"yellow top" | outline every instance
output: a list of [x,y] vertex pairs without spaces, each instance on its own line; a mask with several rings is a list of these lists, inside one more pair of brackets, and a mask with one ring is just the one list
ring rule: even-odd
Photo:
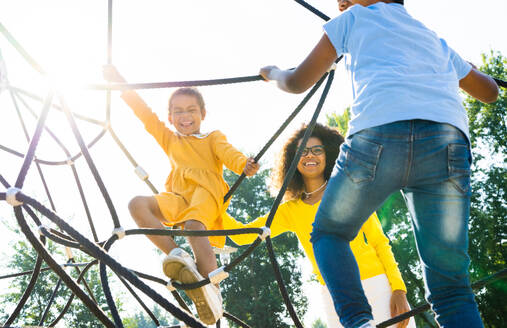
[[172,168],[165,184],[166,191],[182,196],[188,202],[192,195],[188,195],[188,190],[195,190],[189,186],[199,186],[207,190],[213,197],[217,204],[220,213],[224,214],[228,204],[223,204],[223,199],[229,188],[223,177],[223,164],[237,174],[241,174],[246,164],[247,158],[226,141],[226,137],[219,131],[213,131],[207,135],[191,136],[180,135],[169,129],[145,103],[135,91],[124,91],[121,97],[132,109],[135,114],[144,124],[145,128],[156,140],[168,157]]
[[[384,234],[381,225],[375,212],[364,224],[355,239],[350,242],[350,246],[358,264],[360,275],[362,280],[385,273],[393,290],[407,290],[390,247],[388,238]],[[312,230],[312,225],[320,202],[310,205],[305,203],[300,199],[285,202],[279,206],[271,226],[271,237],[275,237],[285,232],[290,231],[295,233],[312,265],[314,273],[321,284],[325,284],[317,266],[310,239],[310,234]],[[227,214],[224,218],[224,228],[229,229],[261,227],[265,226],[268,215],[259,218],[247,224],[242,224]],[[252,243],[258,236],[253,234],[227,236],[240,245]]]

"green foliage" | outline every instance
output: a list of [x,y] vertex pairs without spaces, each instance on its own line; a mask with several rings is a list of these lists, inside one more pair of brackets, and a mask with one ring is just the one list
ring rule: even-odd
[[327,326],[322,319],[318,318],[317,320],[312,323],[312,328],[327,328]]
[[348,129],[348,123],[350,119],[350,107],[347,107],[344,112],[343,114],[332,113],[327,115],[326,114],[327,124],[328,125],[332,127],[336,127],[342,136],[346,136]]
[[[261,244],[255,251],[238,265],[231,273],[230,277],[222,282],[225,310],[254,327],[290,327],[292,323],[278,288],[273,269],[265,246]],[[307,300],[302,291],[302,273],[296,261],[303,254],[298,248],[298,241],[295,235],[287,233],[273,239],[273,247],[286,286],[292,303],[299,317],[302,318],[307,308]],[[267,170],[261,170],[254,176],[244,180],[232,198],[228,211],[233,217],[243,222],[248,222],[268,212],[273,202],[266,189]],[[231,186],[237,177],[227,170],[224,176]],[[240,247],[233,257],[242,253],[247,247]],[[236,327],[235,323],[229,322],[231,326]],[[228,240],[231,246],[237,246]]]
[[[37,326],[52,294],[59,280],[58,276],[50,270],[40,272],[36,285],[27,302],[15,322],[16,325]],[[14,273],[33,270],[38,254],[20,233],[18,241],[12,243],[12,253],[8,258],[7,268]],[[64,322],[66,326],[82,328],[88,327],[95,328],[104,327],[99,321],[76,296],[69,309],[60,322]],[[12,310],[19,301],[29,282],[31,275],[24,275],[12,279],[8,291],[0,296],[0,308]],[[70,290],[62,282],[43,325],[48,325],[60,314],[71,295]],[[106,307],[105,297],[102,290],[97,266],[93,266],[85,275],[85,279],[95,298],[102,308]],[[49,241],[46,246],[49,252],[61,263],[65,262],[62,247]],[[90,262],[92,258],[82,255],[76,255],[74,259],[77,263]],[[79,276],[80,268],[67,268],[66,270],[75,280]],[[0,323],[4,322],[11,313],[3,310],[0,317]],[[121,301],[117,298],[116,303],[121,312],[122,306]],[[80,287],[84,288],[82,282]]]
[[[123,320],[124,328],[136,328],[140,327],[147,328],[157,328],[157,326],[153,320],[144,312],[138,312],[132,317],[126,318]],[[170,326],[178,324],[178,320],[174,319],[174,317],[172,321],[167,317],[164,316],[163,312],[159,306],[155,306],[152,310],[153,314],[159,322],[161,326]]]
[[[464,103],[470,122],[470,132],[474,162],[471,183],[472,187],[471,214],[469,225],[469,238],[470,242],[469,253],[471,260],[470,272],[472,281],[477,281],[506,268],[507,248],[501,246],[501,239],[507,239],[507,202],[506,197],[507,175],[507,125],[505,113],[507,106],[507,92],[501,88],[498,101],[492,104],[484,104],[468,96]],[[420,305],[424,300],[424,291],[421,272],[408,212],[400,192],[391,195],[377,211],[385,232],[390,238],[395,256],[408,290],[407,296],[411,305]],[[486,327],[494,328],[503,327],[507,312],[504,300],[507,292],[507,282],[497,281],[476,292],[476,299]],[[483,65],[480,70],[496,78],[507,80],[507,59],[498,53],[490,52],[490,55],[483,55]],[[333,114],[327,116],[328,124],[341,129],[349,118],[348,110],[342,115]],[[417,326],[437,327],[433,319],[427,314],[416,317]]]
[[[474,159],[472,182],[471,219],[469,226],[469,232],[471,265],[470,269],[472,281],[476,281],[501,270],[506,268],[507,248],[501,246],[501,240],[507,238],[507,201],[506,197],[507,177],[507,125],[505,111],[507,107],[507,92],[502,88],[497,102],[490,104],[484,104],[470,97],[465,100],[465,105],[469,115],[470,127]],[[507,290],[507,285],[505,281],[499,281],[484,288],[478,292],[476,298],[486,327],[494,328],[503,326],[507,315],[507,309],[504,301]],[[480,69],[487,74],[504,80],[507,79],[507,59],[498,53],[490,52],[490,55],[483,55],[483,65]]]

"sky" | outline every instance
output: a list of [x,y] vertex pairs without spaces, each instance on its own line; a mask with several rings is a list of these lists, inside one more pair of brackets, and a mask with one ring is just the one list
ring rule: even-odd
[[[273,64],[283,68],[295,67],[321,38],[323,21],[292,0],[218,0],[143,1],[123,0],[113,2],[112,61],[129,82],[155,82],[209,79],[256,75],[260,67]],[[89,83],[102,83],[101,68],[107,61],[107,0],[44,0],[0,1],[0,22],[56,82],[72,111],[104,121],[105,93],[101,91],[84,91],[77,86]],[[233,145],[248,154],[257,153],[305,95],[284,94],[273,83],[255,82],[201,88],[207,106],[208,114],[202,125],[202,132],[220,129]],[[503,23],[507,9],[507,0],[427,0],[423,1],[407,0],[406,7],[409,12],[444,39],[465,59],[480,66],[481,54],[492,50],[507,54],[507,43]],[[150,190],[135,176],[132,166],[108,134],[90,151],[110,193],[123,226],[127,228],[135,228],[127,210],[127,201],[136,195],[150,195]],[[150,174],[150,179],[160,191],[170,168],[166,157],[121,100],[118,93],[113,91],[111,123],[119,138],[139,164]],[[44,167],[57,211],[90,237],[89,230],[70,170],[66,167]],[[10,84],[45,97],[48,90],[47,80],[33,70],[1,35],[0,50],[4,59]],[[112,251],[113,256],[132,268],[149,268],[152,274],[161,276],[159,258],[144,237],[129,237],[128,241],[119,241]],[[0,144],[25,153],[27,143],[8,92],[0,90]],[[110,217],[83,159],[76,161],[98,227],[100,239],[107,238],[113,228]],[[338,65],[334,84],[324,106],[319,121],[324,123],[326,114],[342,112],[351,101],[350,81],[342,65]],[[261,160],[262,168],[268,168],[284,140],[303,122],[308,122],[315,108],[320,91]],[[141,95],[162,120],[166,118],[169,89],[141,90]],[[47,123],[75,154],[78,148],[62,115],[52,110]],[[0,172],[11,184],[15,182],[22,160],[0,150]],[[27,194],[47,203],[36,169],[32,166],[23,189]],[[44,134],[36,154],[40,159],[61,160],[67,158]],[[320,298],[312,292],[312,283],[305,286],[312,305],[304,320],[308,327],[317,316]],[[336,1],[309,1],[331,18],[339,14]],[[80,129],[86,140],[90,140],[101,131],[98,126],[80,122]],[[10,206],[0,202],[0,219],[10,225],[15,225]],[[0,226],[0,250],[7,250],[14,237]],[[21,105],[29,133],[33,132],[36,123]],[[42,107],[38,102],[26,100],[36,112]],[[303,267],[308,277],[310,269],[304,261]],[[0,282],[0,292],[6,287]]]

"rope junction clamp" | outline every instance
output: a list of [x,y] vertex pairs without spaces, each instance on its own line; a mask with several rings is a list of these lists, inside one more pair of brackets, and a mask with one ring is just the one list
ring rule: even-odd
[[123,227],[120,227],[113,229],[112,234],[117,236],[119,240],[120,239],[121,239],[125,237],[126,233],[125,234],[125,229]]
[[6,200],[10,205],[14,207],[19,206],[24,204],[16,199],[16,194],[21,191],[21,189],[14,187],[9,187],[6,192]]
[[166,287],[169,291],[174,292],[172,291],[176,291],[176,288],[173,286],[171,281],[168,281],[166,285]]
[[270,234],[271,233],[270,228],[269,228],[265,226],[261,228],[263,231],[264,232],[260,235],[259,236],[260,239],[264,241]]
[[221,266],[221,267],[209,273],[208,277],[209,277],[211,283],[216,284],[220,283],[220,282],[229,277],[229,273],[223,269],[225,269],[225,266]]
[[39,226],[38,227],[39,234],[42,236],[45,236],[43,232],[41,231],[44,229],[48,231],[48,232],[50,231],[50,227],[46,225],[42,224]]
[[327,71],[329,73],[331,71],[336,70],[337,65],[335,64],[337,63],[333,63],[329,68]]
[[74,258],[73,255],[72,251],[70,247],[65,247],[65,252],[67,256],[68,259],[71,260]]
[[140,166],[138,166],[135,168],[135,172],[139,178],[143,181],[146,181],[149,177],[148,173]]
[[70,166],[74,165],[74,160],[73,162],[72,157],[68,157],[66,163]]

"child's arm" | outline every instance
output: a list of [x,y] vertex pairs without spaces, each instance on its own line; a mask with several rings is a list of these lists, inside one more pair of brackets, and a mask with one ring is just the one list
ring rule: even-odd
[[275,66],[268,66],[264,67],[260,70],[260,74],[264,79],[268,81],[272,80],[276,81],[279,88],[287,92],[294,93],[302,93],[317,82],[327,71],[337,58],[336,50],[326,34],[324,34],[318,43],[304,61],[294,70],[281,70]]
[[498,97],[499,93],[498,86],[492,77],[477,70],[473,64],[473,69],[463,78],[459,82],[460,88],[467,92],[471,96],[480,101],[486,103],[491,103],[496,101]]
[[213,149],[218,159],[223,162],[225,166],[237,174],[242,174],[247,166],[248,159],[243,153],[239,151],[228,142],[225,136],[219,131],[215,131],[213,134]]
[[[165,124],[159,120],[156,114],[150,109],[139,95],[133,90],[123,91],[121,97],[133,111],[136,116],[144,123],[145,128],[156,140],[166,153],[169,148],[170,141],[174,134],[171,130],[167,128]],[[126,80],[113,65],[105,65],[103,68],[103,73],[105,80],[117,83],[126,83]]]

